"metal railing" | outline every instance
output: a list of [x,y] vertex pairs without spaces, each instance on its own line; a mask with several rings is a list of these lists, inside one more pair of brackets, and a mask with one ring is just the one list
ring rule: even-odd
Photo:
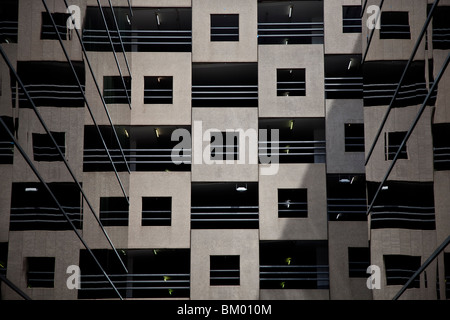
[[27,274],[27,285],[32,288],[35,287],[43,287],[52,288],[54,285],[54,272],[52,271],[28,271]]
[[293,43],[312,43],[315,39],[323,41],[324,35],[324,22],[294,22],[282,23],[273,22],[269,23],[258,23],[258,44],[277,44],[282,43],[286,44]]
[[364,221],[368,219],[366,214],[367,208],[367,203],[366,198],[327,198],[328,206],[328,213],[330,221]]
[[[24,86],[31,98],[37,106],[42,105],[42,103],[55,101],[59,104],[63,102],[69,101],[76,102],[80,102],[84,100],[79,88],[78,85],[45,84],[29,84]],[[19,88],[18,93],[19,98],[19,102],[23,101],[28,102],[25,94],[21,88]],[[15,96],[16,86],[12,86],[13,97]],[[82,85],[83,91],[85,91],[85,87],[86,86]]]
[[13,164],[14,154],[14,143],[10,141],[0,141],[0,164]]
[[[157,48],[162,49],[166,46],[191,46],[192,42],[192,30],[120,30],[120,34],[124,45],[125,50],[129,51],[136,47],[140,51],[152,51]],[[83,29],[83,42],[86,46],[88,50],[103,51],[109,51],[111,46],[109,40],[106,30],[92,29]],[[119,49],[121,48],[119,33],[115,30],[110,30],[110,34],[114,45]]]
[[[365,103],[365,105],[387,105],[391,100],[398,86],[398,83],[385,83],[383,84],[364,84],[363,87],[364,88],[363,92]],[[418,104],[422,102],[427,95],[428,92],[425,81],[413,84],[403,85],[398,93],[396,100],[399,104],[400,102]],[[436,98],[437,94],[437,90],[432,97],[432,98]],[[406,101],[411,100],[413,101]]]
[[306,82],[304,81],[278,81],[277,84],[277,96],[305,96],[306,94],[306,85],[305,87]]
[[123,88],[107,88],[103,89],[103,93],[104,99],[106,104],[128,104],[128,97],[131,97],[131,89],[127,88],[126,93]]
[[191,206],[191,226],[193,229],[210,228],[216,229],[217,228],[233,228],[238,229],[245,228],[245,229],[249,228],[253,229],[258,228],[259,222],[259,206]]
[[258,100],[258,85],[192,85],[192,101],[201,100],[209,100],[213,101],[218,100]]
[[[186,164],[191,164],[191,149],[163,148],[153,148],[151,149],[123,149],[126,159],[129,164],[171,164],[175,161],[182,161]],[[103,149],[84,149],[84,153],[83,158],[84,164],[110,164]],[[119,149],[109,149],[114,163],[124,163],[122,156]],[[180,150],[187,154],[179,154]]]
[[275,156],[279,157],[279,161],[285,163],[311,163],[320,162],[314,157],[319,156],[322,158],[326,155],[326,140],[315,140],[313,141],[259,141],[259,156]]
[[[172,295],[174,291],[178,292],[177,297],[189,297],[190,285],[190,273],[155,273],[147,274],[136,273],[134,274],[109,274],[110,278],[116,286],[118,290],[128,297],[146,297],[168,297]],[[79,294],[89,295],[90,298],[101,298],[110,293],[112,293],[112,289],[104,279],[103,275],[97,274],[82,274],[80,284]]]
[[371,229],[389,228],[412,229],[431,230],[435,230],[435,210],[434,206],[418,206],[396,205],[377,205],[372,207],[371,220]]
[[[63,215],[59,212],[59,208],[55,207],[12,207],[10,217],[10,229],[15,231],[22,230],[70,230],[70,226]],[[82,229],[82,207],[62,206],[73,223],[78,229]]]
[[362,31],[362,19],[360,18],[343,18],[343,32],[346,33],[361,33]]
[[296,289],[308,288],[309,289],[325,289],[329,288],[329,265],[260,265],[260,276],[261,288]]
[[363,77],[325,77],[325,91],[327,99],[340,98],[362,98],[363,90]]
[[278,217],[281,218],[303,218],[307,217],[308,210],[307,209],[307,202],[305,201],[292,201],[288,200],[286,201],[278,202]]
[[450,45],[450,28],[433,28],[433,34],[432,39],[433,43],[433,47],[438,48],[443,48],[441,49],[448,48]]
[[432,150],[434,150],[434,166],[435,170],[450,170],[450,146],[446,147],[436,147]]
[[7,40],[8,38],[8,41],[17,42],[18,34],[18,21],[0,21],[0,39],[2,42]]

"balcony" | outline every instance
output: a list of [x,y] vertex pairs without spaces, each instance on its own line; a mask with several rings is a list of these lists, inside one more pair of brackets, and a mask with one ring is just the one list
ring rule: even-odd
[[[444,50],[450,49],[450,24],[448,18],[450,14],[450,6],[438,6],[435,10],[433,17],[432,24],[432,35],[433,49]],[[428,11],[432,8],[430,3],[428,6]]]
[[[71,68],[66,62],[46,61],[19,61],[17,64],[17,70],[25,88],[36,106],[75,108],[84,108],[84,99]],[[17,98],[16,93],[16,89],[18,89],[18,104],[20,108],[32,108],[32,107],[21,87],[16,88],[16,82],[14,81],[11,88],[12,90],[13,106]],[[77,75],[81,83],[81,87],[85,92],[85,77],[84,62],[72,61]]]
[[329,271],[326,241],[260,241],[260,288],[263,289],[329,289]]
[[344,174],[327,174],[327,192],[328,214],[328,221],[367,221],[367,204],[366,195],[365,176],[361,174],[360,175]]
[[193,81],[192,88],[192,107],[258,107],[258,72],[256,63],[229,63],[225,64],[219,63],[194,63],[192,69],[192,77]]
[[17,43],[18,39],[18,0],[4,0],[0,2],[0,43]]
[[[364,107],[389,105],[393,97],[402,75],[406,66],[406,61],[371,61],[364,63],[363,74],[364,82],[363,89]],[[425,65],[425,61],[414,61],[410,66],[397,96],[394,107],[403,107],[422,104],[425,98],[428,93],[427,84],[425,77],[426,72]],[[437,91],[436,89],[427,105],[434,105],[436,101]],[[433,81],[433,75],[430,75],[430,86]]]
[[[191,8],[133,8],[133,16],[130,17],[128,7],[115,7],[114,10],[118,22],[120,34],[126,51],[139,52],[190,52],[192,47],[192,19]],[[83,40],[88,51],[111,51],[111,44],[100,12],[98,7],[88,7],[86,13],[86,19],[85,26],[83,30]],[[115,51],[121,51],[122,49],[116,26],[114,22],[112,13],[110,7],[104,7],[103,9]]]
[[[13,164],[14,156],[14,143],[4,127],[0,125],[0,164]],[[14,127],[14,121],[12,117],[1,116],[2,119],[8,127],[12,134],[15,132]]]
[[450,170],[450,142],[448,138],[450,134],[450,124],[446,123],[432,125],[433,139],[434,161],[434,170],[439,171]]
[[[393,228],[404,229],[427,230],[436,230],[433,183],[405,182],[397,182],[389,181],[380,192],[374,205],[371,214],[371,229],[378,229]],[[369,203],[378,187],[378,183],[374,182],[367,182]]]
[[258,44],[263,45],[284,44],[282,45],[295,44],[323,44],[324,38],[323,7],[323,1],[281,1],[277,2],[271,1],[260,1],[258,4]]
[[[260,133],[259,150],[259,158],[270,157],[275,162],[277,158],[279,163],[324,163],[326,156],[326,142],[324,136],[324,120],[319,118],[297,118],[295,119],[263,119],[259,121],[259,130],[265,130],[265,136]],[[277,138],[271,137],[271,130],[278,130],[279,134]]]
[[[93,250],[94,254],[102,265],[123,298],[189,298],[190,294],[190,251],[187,249],[154,249],[152,250],[119,250],[128,269],[129,273],[124,274],[120,268],[119,263],[117,258],[112,250]],[[78,292],[78,299],[94,299],[117,298],[117,295],[112,287],[102,274],[98,270],[98,268],[86,250],[80,250],[80,267],[83,271],[81,278],[81,287]]]
[[[185,148],[176,147],[178,142],[171,140],[171,136],[174,130],[179,129],[185,129],[190,132],[190,127],[176,126],[117,126],[116,130],[123,149],[124,154],[131,171],[189,171],[191,162],[191,147]],[[113,171],[112,165],[94,126],[85,126],[84,143],[83,167],[85,172],[102,171]],[[125,161],[114,137],[110,126],[100,126],[101,134],[107,139],[105,142],[108,147],[111,157],[118,171],[126,171]]]
[[[62,213],[41,183],[13,183],[12,187],[12,191],[10,221],[10,231],[37,230],[50,230],[59,231],[72,229]],[[79,190],[74,183],[49,183],[49,188],[55,195],[64,210],[77,229],[82,229],[82,210]]]
[[362,99],[363,95],[363,80],[360,63],[361,59],[361,55],[325,55],[325,91],[326,99]]
[[257,229],[259,225],[258,188],[257,183],[192,183],[191,220],[191,229]]

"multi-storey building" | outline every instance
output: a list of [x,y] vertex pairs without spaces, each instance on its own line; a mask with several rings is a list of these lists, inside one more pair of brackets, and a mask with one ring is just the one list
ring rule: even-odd
[[[450,234],[450,95],[450,74],[446,68],[450,46],[450,1],[416,0],[407,1],[345,0],[275,1],[261,0],[45,0],[0,1],[0,40],[4,58],[0,62],[0,116],[8,129],[0,125],[0,274],[32,299],[104,299],[108,298],[229,299],[391,299]],[[450,247],[446,247],[407,289],[401,299],[449,299]],[[19,299],[19,294],[2,282],[1,299]],[[369,266],[374,270],[372,288],[368,288]],[[77,283],[77,266],[81,273],[79,289],[70,286]],[[423,105],[415,127],[408,133]]]

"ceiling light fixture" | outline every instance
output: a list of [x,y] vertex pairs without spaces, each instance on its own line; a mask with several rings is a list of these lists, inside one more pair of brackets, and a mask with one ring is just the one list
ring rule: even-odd
[[384,186],[380,189],[384,191],[385,191],[389,189],[389,187],[388,186]]
[[294,122],[294,120],[290,120],[289,125],[290,130],[293,130]]
[[247,184],[243,185],[244,184],[240,185],[236,185],[236,191],[240,192],[244,192],[247,191]]
[[25,188],[25,192],[36,192],[39,190],[37,188],[33,187],[27,187],[29,188]]
[[127,130],[125,128],[124,132],[127,138],[129,138],[129,134]]
[[342,178],[338,181],[341,183],[350,183],[351,181],[347,178]]
[[159,14],[157,12],[156,16],[157,24],[159,27],[161,23],[160,22]]
[[155,129],[155,134],[158,139],[160,137],[160,133],[158,128]]
[[292,16],[293,8],[292,4],[290,7],[289,5],[289,18],[293,17]]

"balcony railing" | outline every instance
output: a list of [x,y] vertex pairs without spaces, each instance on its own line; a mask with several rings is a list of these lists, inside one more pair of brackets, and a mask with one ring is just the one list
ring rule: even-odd
[[367,204],[365,198],[328,198],[328,213],[330,221],[363,221],[367,220],[366,211],[367,213]]
[[371,229],[390,228],[413,229],[426,230],[435,230],[435,210],[434,206],[417,206],[395,205],[379,205],[377,206],[373,206],[373,210],[371,214]]
[[[402,269],[394,268],[386,268],[386,280],[388,285],[404,285],[414,274],[417,270]],[[412,282],[411,287],[414,288],[419,288],[420,286],[420,278],[418,277]]]
[[284,23],[270,22],[268,23],[258,23],[258,44],[288,44],[311,43],[323,43],[324,33],[324,22],[292,22]]
[[0,141],[0,164],[13,164],[14,152],[14,146],[13,142],[7,141]]
[[[363,84],[364,103],[366,106],[389,105],[399,83],[387,83],[381,84]],[[398,94],[396,100],[396,104],[407,105],[421,104],[428,93],[425,81],[413,84],[403,85]],[[432,99],[436,99],[437,95],[437,90],[432,97]],[[431,104],[435,102],[430,102]]]
[[212,101],[210,102],[225,100],[230,100],[230,103],[234,103],[237,100],[251,100],[258,101],[258,85],[192,85],[192,99],[194,103],[202,100],[207,102]]
[[[126,158],[131,170],[141,171],[138,166],[145,166],[143,168],[152,170],[152,166],[165,165],[172,165],[176,166],[175,162],[182,162],[187,165],[191,165],[191,149],[153,148],[149,149],[123,149]],[[83,162],[84,160],[85,171],[107,171],[112,170],[108,156],[104,149],[84,149]],[[124,161],[120,149],[109,149],[113,163],[120,165],[124,165]],[[186,154],[178,154],[181,150]],[[125,170],[122,166],[120,170]]]
[[[140,274],[136,273],[134,274],[108,274],[111,280],[122,295],[131,298],[176,297],[190,297],[190,273],[158,273]],[[82,274],[79,293],[79,298],[102,298],[114,295],[114,290],[105,278],[103,274]]]
[[[12,207],[10,217],[10,230],[14,231],[31,230],[72,230],[64,215],[60,212],[59,208],[53,207]],[[82,211],[81,207],[62,206],[64,210],[77,229],[82,229]]]
[[8,42],[17,43],[18,33],[18,21],[0,21],[0,43]]
[[259,225],[259,206],[191,206],[191,228],[196,229],[216,229],[218,228],[223,229],[227,228],[240,229],[257,229]]
[[27,284],[29,288],[38,287],[50,288],[54,287],[54,272],[50,271],[28,271],[27,274]]
[[[78,86],[78,85],[45,84],[29,84],[24,86],[36,106],[55,106],[80,107],[84,107],[84,99]],[[19,99],[19,107],[31,107],[25,94],[20,87],[18,91]],[[13,99],[15,99],[16,86],[12,86]],[[84,92],[85,90],[85,85],[81,85]]]
[[324,158],[326,154],[326,140],[316,140],[312,141],[259,141],[259,156],[266,157],[279,157],[279,163],[313,163],[324,162]]
[[[191,51],[192,39],[192,30],[120,30],[120,34],[126,51],[163,51],[168,49],[176,51]],[[111,50],[111,46],[108,35],[107,30],[87,29],[83,29],[83,41],[86,45],[87,49],[93,51],[107,51]],[[121,46],[119,36],[117,30],[110,30],[110,35],[116,50],[121,50]]]
[[435,147],[434,150],[434,166],[435,170],[450,170],[450,146],[448,147]]
[[329,265],[260,265],[260,277],[261,289],[329,289]]
[[446,49],[450,48],[450,28],[433,28],[433,48],[436,49]]
[[325,91],[327,99],[340,99],[338,98],[347,99],[361,99],[363,94],[363,77],[325,77]]

